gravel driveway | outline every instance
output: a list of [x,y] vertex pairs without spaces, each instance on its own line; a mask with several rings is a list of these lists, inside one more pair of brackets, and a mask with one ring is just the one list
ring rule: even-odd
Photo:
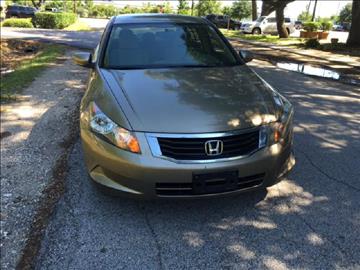
[[[25,245],[31,253],[36,248],[28,238],[30,234],[34,237],[41,225],[44,214],[38,210],[50,206],[52,198],[45,199],[48,194],[44,190],[52,185],[56,177],[54,169],[59,168],[60,161],[66,157],[66,151],[72,143],[74,133],[77,138],[77,131],[78,105],[84,90],[84,80],[88,71],[72,64],[67,54],[63,59],[41,74],[22,94],[17,102],[1,105],[1,132],[2,136],[1,143],[1,269],[14,269],[21,256]],[[51,196],[56,197],[56,190]]]
[[360,269],[360,165],[359,161],[360,147],[360,89],[330,81],[307,77],[303,75],[280,70],[264,62],[254,61],[251,65],[269,82],[292,101],[296,108],[295,125],[295,153],[298,161],[292,173],[282,182],[261,193],[250,193],[235,197],[220,199],[180,201],[135,201],[105,196],[98,192],[88,180],[83,161],[80,143],[76,143],[69,160],[69,168],[65,195],[58,205],[46,233],[37,263],[36,269]]

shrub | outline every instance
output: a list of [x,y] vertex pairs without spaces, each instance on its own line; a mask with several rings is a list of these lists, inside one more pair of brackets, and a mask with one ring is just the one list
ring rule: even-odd
[[7,19],[4,21],[2,26],[7,27],[12,27],[29,28],[33,28],[33,23],[32,25],[31,19],[26,19],[20,18],[22,19],[16,18],[9,18],[11,19]]
[[76,22],[77,20],[77,15],[73,13],[69,13],[61,12],[63,13],[42,12],[37,12],[33,20],[33,24],[37,27],[41,28],[54,29],[62,29]]
[[323,21],[319,24],[321,24],[321,29],[324,31],[328,31],[332,29],[333,25],[334,24],[330,21]]
[[305,47],[308,48],[318,48],[320,45],[319,41],[316,39],[308,39],[305,43]]
[[113,16],[118,15],[119,11],[118,10],[115,6],[111,5],[110,5],[98,4],[100,5],[95,5],[90,9],[89,13],[89,17],[104,18],[108,18]]
[[318,30],[320,26],[318,22],[305,22],[303,25],[303,29],[309,32],[314,32]]

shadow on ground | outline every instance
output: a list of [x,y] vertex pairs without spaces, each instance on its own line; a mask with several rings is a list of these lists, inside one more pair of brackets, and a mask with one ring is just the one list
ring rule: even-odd
[[83,269],[100,267],[104,269],[118,269],[123,268],[144,269],[310,269],[359,268],[360,248],[360,204],[359,200],[360,184],[360,171],[357,157],[359,153],[359,101],[360,89],[324,80],[309,78],[299,74],[277,70],[263,62],[254,62],[253,67],[257,71],[293,103],[296,109],[295,124],[295,149],[297,165],[288,177],[265,192],[249,193],[230,198],[183,201],[137,201],[108,197],[98,192],[88,180],[84,167],[80,143],[76,145],[70,159],[66,193],[59,205],[46,234],[37,268],[42,269]]

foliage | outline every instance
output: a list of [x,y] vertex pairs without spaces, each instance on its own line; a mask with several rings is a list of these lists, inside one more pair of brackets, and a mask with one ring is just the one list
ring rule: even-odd
[[308,39],[305,43],[305,47],[308,48],[319,48],[320,46],[320,44],[318,40],[316,39]]
[[303,28],[304,30],[309,32],[313,32],[317,31],[320,27],[320,26],[319,22],[315,22],[307,21],[309,22],[304,22],[303,24]]
[[178,9],[178,14],[189,15],[190,13],[190,8],[188,3],[187,0],[179,0]]
[[334,23],[338,23],[340,19],[338,15],[332,15],[330,18],[330,20]]
[[279,38],[278,36],[272,35],[250,35],[244,34],[239,31],[233,30],[220,29],[221,32],[228,38],[238,38],[248,40],[265,42],[274,44],[287,45],[295,45],[302,44],[304,40],[305,39],[293,37],[285,38]]
[[342,10],[340,12],[339,16],[339,20],[341,23],[346,22],[351,22],[352,18],[352,5],[353,4],[349,3],[348,4],[344,6]]
[[64,30],[73,31],[91,31],[93,30],[87,23],[79,21],[76,22],[65,28],[64,29]]
[[56,29],[62,29],[73,24],[77,21],[77,15],[73,13],[69,13],[63,12],[59,13],[45,12],[37,12],[34,17],[33,20],[33,24],[37,27],[41,28]]
[[228,6],[224,6],[222,9],[222,14],[226,15],[231,16],[232,10],[232,8]]
[[320,26],[323,31],[328,31],[332,29],[333,25],[333,23],[328,19],[324,19],[326,20],[321,20],[320,22]]
[[301,21],[311,21],[312,16],[309,12],[305,11],[304,11],[299,14],[297,19]]
[[119,13],[122,14],[126,14],[141,13],[141,9],[137,7],[133,7],[128,5],[127,4],[124,8],[119,10]]
[[119,13],[117,8],[113,5],[110,5],[101,4],[97,5],[94,5],[89,11],[89,15],[90,17],[101,18],[109,18],[118,14]]
[[2,26],[7,27],[11,27],[28,28],[33,28],[33,23],[32,25],[31,19],[17,18],[9,18],[11,19],[7,19],[3,22]]
[[38,8],[40,8],[45,2],[45,0],[13,0],[11,1],[6,1],[8,5],[9,4],[13,4],[27,6],[32,6]]
[[215,14],[220,12],[221,3],[219,1],[213,0],[199,0],[197,6],[196,5],[197,15],[200,16],[205,16],[209,14]]
[[252,9],[251,2],[244,0],[239,0],[234,2],[233,3],[231,9],[231,17],[239,19],[249,18],[250,17],[252,13]]
[[148,3],[142,6],[141,11],[141,13],[170,13],[172,12],[171,7],[169,2],[166,2],[162,4],[153,5],[150,3]]

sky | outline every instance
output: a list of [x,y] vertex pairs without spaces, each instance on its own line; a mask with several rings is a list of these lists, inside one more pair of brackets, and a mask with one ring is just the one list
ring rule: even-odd
[[[318,0],[316,12],[316,16],[326,17],[330,17],[332,15],[338,14],[343,6],[353,1],[349,0],[342,0],[338,1],[332,0]],[[285,11],[285,15],[292,18],[297,18],[298,14],[305,10],[309,2],[311,2],[310,10],[311,12],[314,5],[314,0],[297,0],[287,5]],[[126,0],[112,0],[112,2],[119,6],[132,5],[136,6],[140,6],[145,3],[157,3],[170,2],[171,6],[175,9],[178,4],[178,0],[168,1],[160,1],[162,0],[154,1]],[[230,6],[235,1],[228,0],[221,0],[222,6]],[[260,13],[261,9],[261,5],[262,1],[257,1],[258,5],[258,12]],[[105,2],[109,2],[109,0],[104,0]],[[102,2],[100,1],[93,1],[96,2]],[[192,1],[188,1],[189,3]]]

